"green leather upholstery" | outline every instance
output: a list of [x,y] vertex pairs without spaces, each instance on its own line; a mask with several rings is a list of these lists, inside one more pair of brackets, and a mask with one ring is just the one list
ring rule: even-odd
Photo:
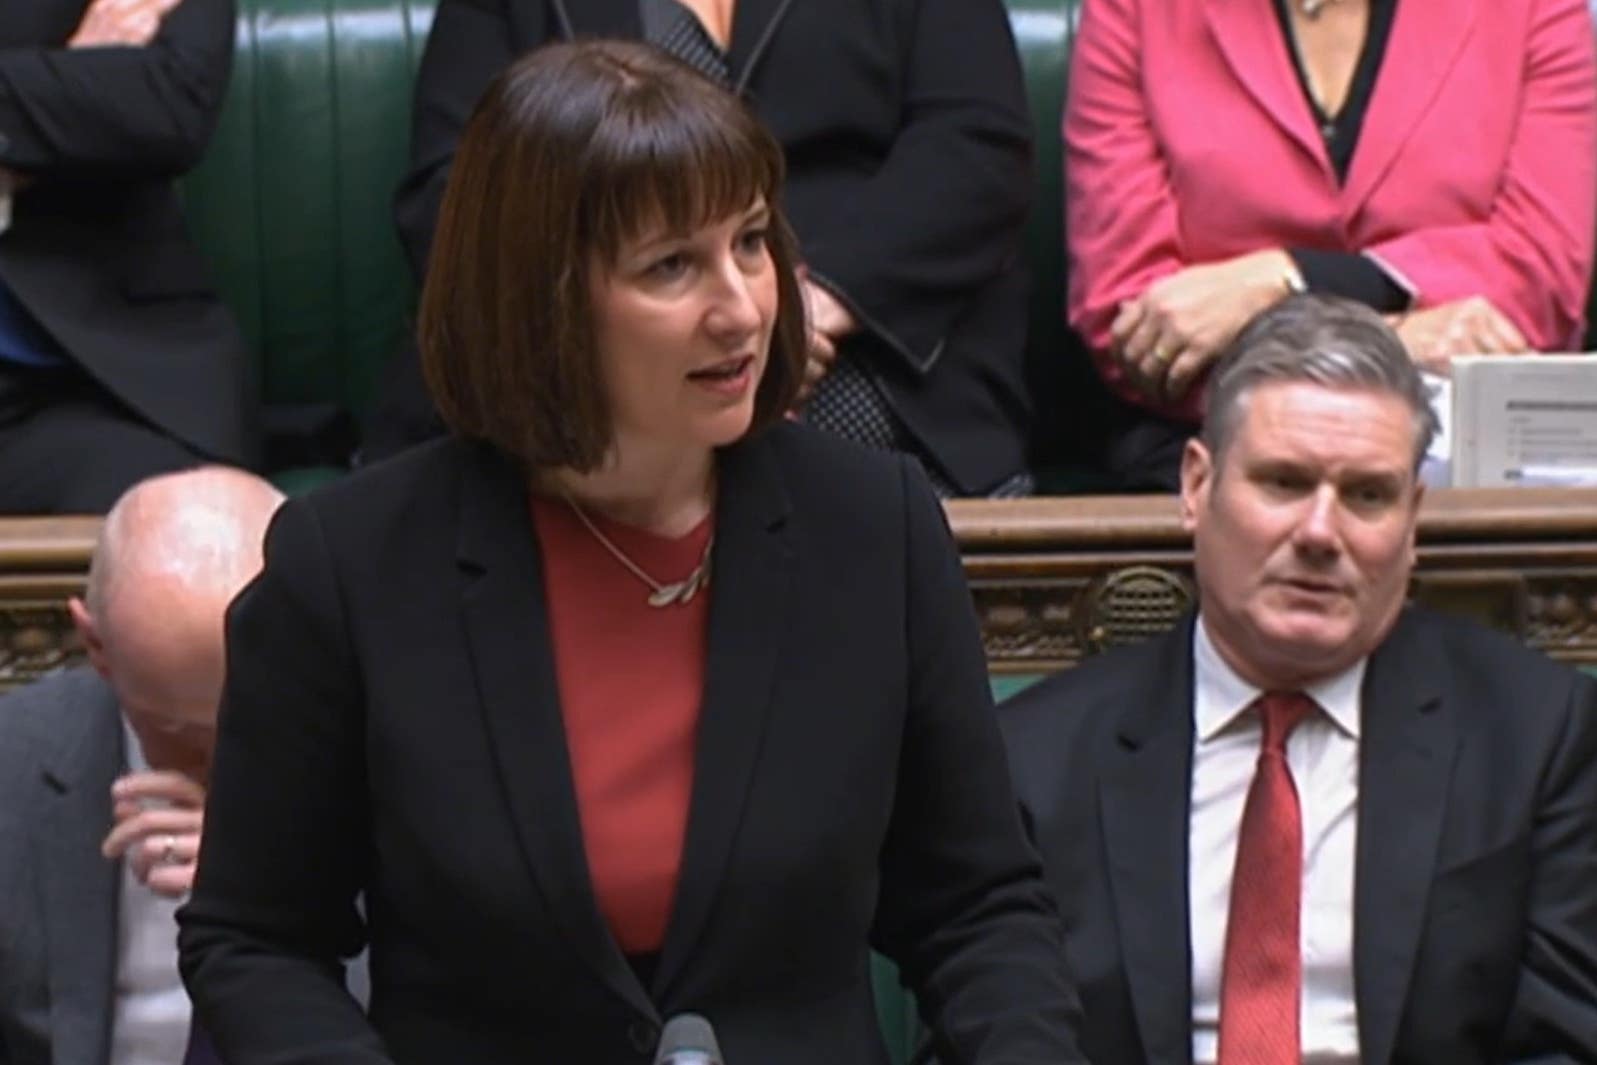
[[239,0],[234,76],[207,160],[184,183],[188,219],[252,348],[268,410],[318,404],[361,415],[372,396],[379,371],[396,347],[414,301],[413,286],[394,231],[391,196],[407,160],[412,84],[433,11],[429,0]]
[[1063,311],[1065,255],[1064,248],[1062,147],[1060,133],[1070,45],[1079,15],[1079,0],[1008,0],[1011,24],[1022,62],[1027,94],[1035,129],[1034,160],[1036,186],[1026,240],[1026,252],[1033,283],[1028,329],[1029,344],[1035,351],[1059,353],[1069,344]]
[[923,1029],[920,1023],[913,997],[901,986],[896,967],[883,956],[873,954],[871,975],[881,1033],[891,1061],[895,1065],[901,1065],[910,1059],[921,1039]]
[[1029,313],[1027,354],[1028,380],[1035,408],[1034,461],[1042,494],[1111,490],[1098,468],[1097,450],[1117,409],[1080,341],[1066,325],[1064,309],[1066,274],[1063,162],[1061,127],[1071,50],[1083,0],[1006,0],[1023,68],[1034,127],[1035,192],[1026,238],[1026,253],[1032,288]]

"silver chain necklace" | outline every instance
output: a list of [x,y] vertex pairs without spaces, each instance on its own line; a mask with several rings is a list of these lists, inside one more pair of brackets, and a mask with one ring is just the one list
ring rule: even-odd
[[713,531],[706,543],[698,565],[682,580],[669,583],[658,582],[632,560],[598,528],[572,496],[561,493],[575,515],[593,537],[621,564],[652,591],[646,601],[651,608],[663,608],[678,604],[687,605],[700,590],[708,587],[710,579],[710,563],[714,537]]
[[1323,8],[1338,1],[1336,0],[1300,0],[1300,8],[1305,17],[1311,20],[1316,19]]

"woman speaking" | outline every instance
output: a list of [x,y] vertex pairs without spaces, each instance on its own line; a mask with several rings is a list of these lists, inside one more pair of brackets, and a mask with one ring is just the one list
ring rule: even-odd
[[[1075,1062],[1075,1002],[1052,909],[1014,810],[970,603],[938,503],[913,460],[848,444],[783,419],[802,378],[807,338],[790,237],[780,212],[781,150],[748,111],[709,80],[640,44],[555,45],[518,62],[494,82],[467,125],[443,201],[418,323],[427,381],[453,434],[286,505],[268,536],[266,568],[229,612],[227,680],[198,884],[181,917],[182,965],[198,1015],[229,1063],[629,1063],[649,1061],[663,1021],[687,1010],[708,1016],[732,1065],[883,1064],[868,974],[871,948],[897,960],[948,1063]],[[370,945],[371,1005],[364,1016],[342,988],[340,958]]]

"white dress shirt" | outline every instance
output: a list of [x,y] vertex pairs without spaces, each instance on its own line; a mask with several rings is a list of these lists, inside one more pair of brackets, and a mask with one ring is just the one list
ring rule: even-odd
[[[1362,660],[1344,672],[1304,690],[1324,712],[1307,717],[1287,739],[1287,759],[1301,804],[1304,852],[1301,922],[1302,980],[1301,1036],[1304,1065],[1358,1065],[1359,1047],[1353,973],[1353,915],[1361,687],[1366,663]],[[1217,1057],[1223,957],[1238,834],[1263,735],[1258,713],[1247,709],[1262,692],[1237,675],[1216,650],[1200,618],[1194,629],[1194,739],[1188,876],[1192,954],[1193,1058],[1196,1065],[1213,1065]]]
[[[180,1065],[187,1045],[191,1006],[177,968],[177,926],[174,915],[183,900],[160,897],[136,879],[128,862],[123,860],[118,912],[116,968],[110,1065]],[[129,766],[133,772],[146,771],[149,767],[134,733],[124,725]]]

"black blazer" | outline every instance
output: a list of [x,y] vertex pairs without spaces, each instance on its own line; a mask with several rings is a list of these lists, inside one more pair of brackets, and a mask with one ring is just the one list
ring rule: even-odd
[[[939,507],[914,464],[785,425],[721,454],[705,696],[679,892],[652,986],[642,987],[600,918],[590,889],[561,718],[526,488],[514,465],[484,447],[447,439],[286,504],[271,529],[264,573],[234,604],[228,620],[228,673],[198,883],[181,917],[182,967],[197,1009],[230,1063],[630,1063],[650,1061],[663,1019],[682,1011],[703,1012],[717,1028],[728,1061],[780,1065],[885,1063],[867,971],[871,945],[894,957],[942,1032],[950,1061],[1016,1064],[1073,1061],[1076,1012],[1053,909],[1012,801],[972,609]],[[339,986],[335,962],[370,938],[372,995],[369,1025]],[[363,929],[352,902],[363,891],[369,920]]]
[[[731,42],[731,71],[737,87],[784,147],[788,166],[785,206],[810,270],[838,290],[863,326],[845,348],[877,371],[893,407],[966,492],[978,492],[1023,469],[1028,410],[1022,377],[1027,292],[1021,259],[1022,233],[1031,195],[1030,120],[1017,56],[1001,0],[738,0]],[[417,85],[411,172],[396,197],[399,230],[418,274],[423,272],[445,181],[460,132],[481,92],[518,54],[550,41],[575,36],[642,37],[638,0],[441,0],[435,18]]]
[[35,176],[35,183],[15,198],[13,226],[0,237],[0,283],[4,283],[86,371],[142,418],[208,456],[232,462],[248,461],[254,450],[244,344],[235,324],[218,298],[200,254],[188,236],[172,180],[197,164],[209,140],[228,84],[234,29],[233,0],[183,0],[167,17],[149,47],[63,50],[88,5],[87,0],[0,0],[0,164]]
[[[1597,1060],[1597,684],[1470,622],[1410,609],[1371,658],[1363,687],[1354,922],[1354,974],[1361,1056],[1365,1065]],[[1095,660],[1019,695],[999,710],[1021,796],[1066,920],[1068,957],[1079,982],[1085,1016],[1081,1045],[1091,1060],[1119,1065],[1186,1065],[1192,1060],[1188,870],[1193,677],[1190,620],[1165,637]]]

